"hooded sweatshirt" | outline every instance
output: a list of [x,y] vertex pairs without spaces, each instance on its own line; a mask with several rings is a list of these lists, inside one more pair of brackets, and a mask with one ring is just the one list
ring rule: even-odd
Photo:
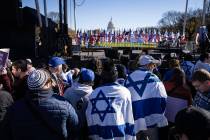
[[81,125],[85,123],[86,123],[85,115],[86,107],[87,109],[88,98],[92,92],[93,91],[92,86],[87,85],[78,83],[79,82],[74,82],[76,83],[73,83],[72,87],[70,87],[65,91],[64,96],[72,105],[75,109],[77,113],[80,120]]

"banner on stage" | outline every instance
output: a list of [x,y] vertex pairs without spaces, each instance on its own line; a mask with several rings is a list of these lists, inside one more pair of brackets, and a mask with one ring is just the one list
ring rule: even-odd
[[120,43],[116,42],[101,42],[96,45],[99,47],[134,47],[149,48],[156,48],[157,46],[157,44],[155,43],[144,43],[130,42],[124,42]]

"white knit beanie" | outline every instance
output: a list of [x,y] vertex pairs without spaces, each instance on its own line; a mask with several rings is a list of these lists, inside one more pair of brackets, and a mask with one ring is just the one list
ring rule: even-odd
[[35,70],[31,73],[30,74],[28,77],[27,81],[28,87],[30,90],[41,90],[43,88],[50,77],[50,76],[45,70],[39,69],[40,70]]

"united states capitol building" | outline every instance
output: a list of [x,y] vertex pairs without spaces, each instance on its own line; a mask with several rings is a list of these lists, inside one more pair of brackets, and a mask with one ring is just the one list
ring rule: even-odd
[[115,29],[114,25],[112,21],[112,17],[108,23],[107,30],[109,32],[111,32],[115,30]]

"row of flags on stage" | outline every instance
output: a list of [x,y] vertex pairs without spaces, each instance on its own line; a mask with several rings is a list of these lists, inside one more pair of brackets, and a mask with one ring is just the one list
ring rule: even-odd
[[138,43],[158,43],[165,40],[168,41],[174,41],[180,37],[180,33],[178,31],[177,33],[165,31],[166,32],[162,32],[155,30],[146,31],[144,30],[137,30],[133,31],[131,30],[125,31],[127,30],[122,31],[120,30],[109,32],[105,30],[99,31],[101,30],[90,30],[88,31],[83,31],[85,32],[79,31],[77,31],[76,36],[74,39],[76,44],[76,45],[89,46],[89,45],[94,46],[98,44],[106,42],[111,43],[121,43],[125,42]]

